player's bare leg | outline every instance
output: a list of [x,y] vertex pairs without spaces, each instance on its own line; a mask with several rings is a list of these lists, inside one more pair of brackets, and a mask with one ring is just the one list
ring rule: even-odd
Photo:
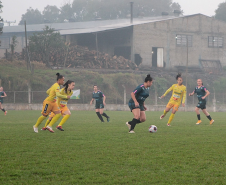
[[165,116],[170,110],[170,108],[166,107],[163,114],[160,116],[160,119],[163,119]]

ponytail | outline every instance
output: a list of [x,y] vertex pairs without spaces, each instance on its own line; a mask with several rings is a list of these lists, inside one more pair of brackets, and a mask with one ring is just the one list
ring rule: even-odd
[[152,81],[152,76],[151,78],[150,74],[148,74],[145,79],[145,82]]
[[55,74],[57,75],[57,82],[58,80],[64,78],[62,77],[64,76],[59,73]]
[[176,80],[178,80],[178,78],[182,78],[181,73],[178,73],[176,77]]
[[69,84],[74,83],[74,81],[70,80],[69,80],[63,85],[65,88],[65,92],[67,93],[68,88]]

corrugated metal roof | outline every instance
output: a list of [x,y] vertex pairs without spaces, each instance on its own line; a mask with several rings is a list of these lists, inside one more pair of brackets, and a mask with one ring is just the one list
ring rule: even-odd
[[[123,28],[135,25],[143,24],[168,20],[181,18],[185,17],[189,17],[187,16],[182,16],[178,17],[172,16],[162,16],[160,17],[154,17],[135,19],[133,20],[133,24],[130,24],[130,19],[105,20],[98,21],[80,22],[59,23],[38,24],[34,25],[27,25],[27,32],[41,32],[45,27],[46,26],[53,28],[57,31],[59,31],[61,35],[74,34],[91,33],[98,32],[115,29]],[[3,36],[5,32],[6,35],[13,34],[17,34],[25,32],[24,31],[24,25],[20,25],[16,26],[5,26],[3,30]],[[201,15],[199,14],[195,14],[193,15],[188,15],[190,16]]]

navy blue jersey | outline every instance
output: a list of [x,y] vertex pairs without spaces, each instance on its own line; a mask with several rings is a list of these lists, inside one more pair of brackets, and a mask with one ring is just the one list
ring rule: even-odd
[[[140,84],[133,92],[135,95],[135,97],[137,101],[139,104],[143,104],[147,97],[149,97],[149,92],[150,88],[149,87],[147,88],[144,87],[144,84]],[[133,99],[132,98],[128,101],[131,103],[134,103]]]
[[206,99],[202,99],[202,97],[206,95],[206,91],[207,89],[203,86],[200,87],[200,88],[197,86],[194,91],[195,94],[196,92],[199,101],[204,101],[202,102],[206,101]]
[[2,96],[6,95],[5,94],[3,90],[1,93],[0,91],[0,98],[0,102],[3,102],[3,97],[1,97]]
[[97,91],[97,93],[93,92],[92,97],[92,98],[96,100],[96,103],[98,103],[102,104],[103,103],[103,99],[104,95],[101,91]]

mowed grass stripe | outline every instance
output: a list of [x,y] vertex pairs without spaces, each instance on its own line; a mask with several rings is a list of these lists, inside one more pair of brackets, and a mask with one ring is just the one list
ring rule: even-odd
[[[224,113],[210,113],[215,120],[214,125],[209,125],[209,120],[201,113],[202,122],[201,125],[195,125],[197,119],[194,112],[178,112],[176,115],[171,127],[166,126],[170,114],[162,120],[158,120],[162,112],[146,112],[147,116],[147,121],[136,126],[135,134],[129,134],[125,122],[132,119],[132,113],[128,112],[114,111],[108,111],[107,113],[111,118],[111,122],[100,123],[94,111],[72,111],[72,115],[63,127],[66,131],[62,132],[56,130],[57,123],[54,126],[55,134],[40,130],[44,123],[40,126],[38,134],[34,133],[32,127],[40,115],[40,111],[10,111],[7,116],[1,115],[0,120],[1,127],[0,134],[1,143],[0,156],[0,184],[114,184],[226,184],[226,169],[225,165],[226,155],[226,145]],[[158,127],[158,132],[153,134],[148,132],[148,127],[153,124]]]

